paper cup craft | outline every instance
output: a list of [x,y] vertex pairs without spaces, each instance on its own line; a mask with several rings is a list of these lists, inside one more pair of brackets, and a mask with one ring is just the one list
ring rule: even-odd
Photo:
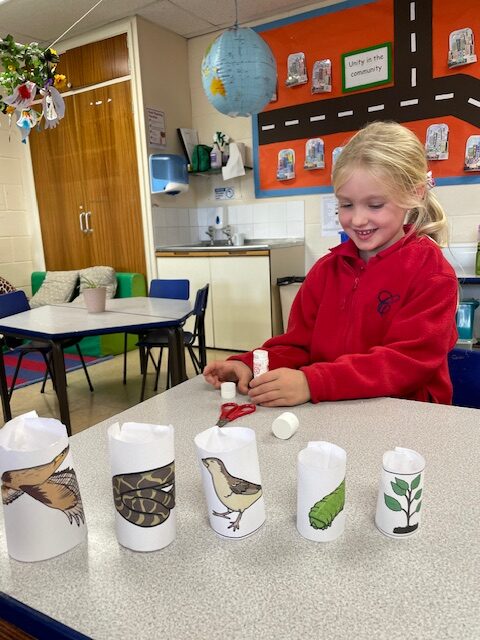
[[243,538],[255,532],[265,522],[265,509],[256,444],[255,433],[252,429],[240,427],[231,427],[221,428],[215,426],[202,432],[195,437],[195,443],[202,476],[203,486],[209,514],[210,525],[217,534],[230,538]]
[[336,445],[327,442],[309,442],[306,448],[298,453],[297,479],[297,529],[302,536],[310,540],[324,542],[335,540],[343,533],[345,526],[345,513],[344,509],[345,497],[346,452]]
[[84,512],[65,426],[55,419],[39,418],[35,412],[29,412],[6,423],[0,431],[0,473],[3,509],[8,553],[14,559],[27,562],[46,560],[68,551],[83,541],[87,535]]
[[118,542],[123,546],[135,551],[147,552],[162,549],[175,540],[176,530],[175,496],[174,431],[173,426],[134,423],[115,423],[109,427],[108,432],[114,503],[115,507],[115,528]]
[[383,466],[380,483],[375,520],[376,527],[387,536],[398,538],[404,538],[415,534],[418,530],[420,522],[425,464],[424,458],[417,452],[409,449],[397,447],[392,451],[387,451],[383,456]]

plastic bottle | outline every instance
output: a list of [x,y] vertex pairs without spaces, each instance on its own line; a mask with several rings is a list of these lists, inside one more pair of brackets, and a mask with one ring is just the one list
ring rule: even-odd
[[217,143],[215,142],[212,149],[210,153],[210,165],[212,169],[217,169],[222,167],[222,153]]
[[477,242],[478,240],[477,246],[476,257],[475,270],[475,274],[480,276],[480,225],[479,224],[478,229]]

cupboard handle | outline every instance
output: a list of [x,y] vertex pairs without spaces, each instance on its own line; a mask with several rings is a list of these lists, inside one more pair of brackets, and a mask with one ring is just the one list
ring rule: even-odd
[[90,227],[90,221],[91,211],[87,211],[85,215],[86,225],[86,233],[93,233],[93,228]]
[[85,228],[83,223],[85,214],[85,212],[83,212],[79,214],[79,218],[80,230],[84,233],[86,233],[86,228]]

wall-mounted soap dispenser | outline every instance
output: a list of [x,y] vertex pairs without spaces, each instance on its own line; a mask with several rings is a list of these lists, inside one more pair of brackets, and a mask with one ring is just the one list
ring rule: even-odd
[[223,220],[223,208],[221,207],[217,207],[215,213],[214,229],[220,230],[224,227]]
[[149,156],[151,194],[165,193],[170,195],[174,195],[188,191],[188,176],[186,159],[178,155],[168,154],[153,154]]

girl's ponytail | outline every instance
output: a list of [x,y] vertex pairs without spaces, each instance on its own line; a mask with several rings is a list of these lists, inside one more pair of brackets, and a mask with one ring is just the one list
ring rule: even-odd
[[427,235],[440,245],[443,246],[448,244],[448,225],[445,211],[435,195],[427,186],[424,198],[420,206],[412,209],[407,213],[406,222],[412,224],[417,235]]

